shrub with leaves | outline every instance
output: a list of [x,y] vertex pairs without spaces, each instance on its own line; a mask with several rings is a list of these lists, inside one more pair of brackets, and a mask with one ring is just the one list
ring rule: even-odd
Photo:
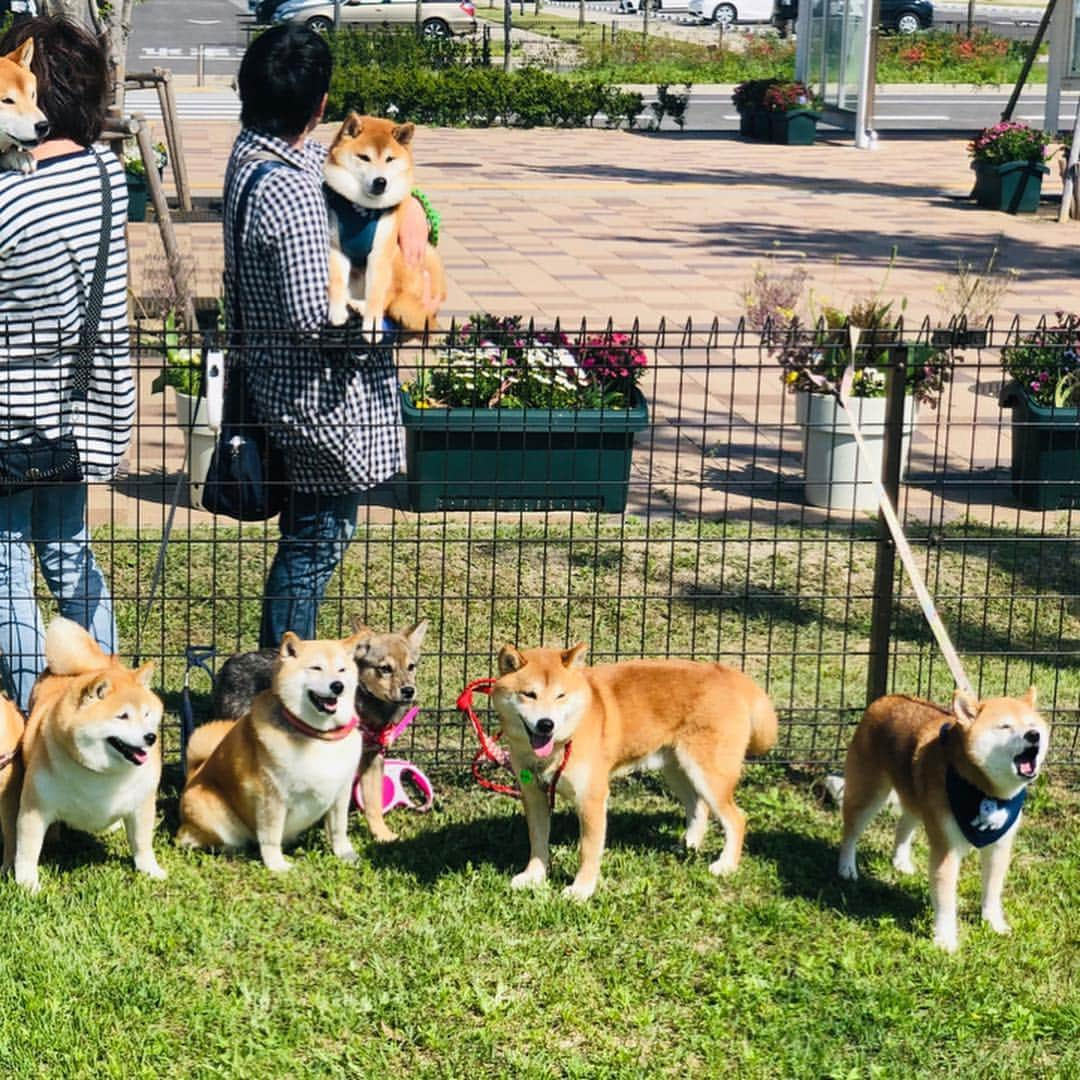
[[1048,147],[1056,138],[1051,134],[1017,121],[1001,121],[993,126],[983,129],[969,145],[968,150],[973,159],[994,164],[1014,162],[1029,162],[1042,163],[1048,156]]

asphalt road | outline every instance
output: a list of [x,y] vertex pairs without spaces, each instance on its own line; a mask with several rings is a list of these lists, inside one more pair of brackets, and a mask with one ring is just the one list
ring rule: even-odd
[[133,30],[129,41],[128,68],[130,72],[148,72],[154,66],[169,68],[178,74],[197,74],[200,49],[203,55],[203,70],[210,75],[235,74],[246,42],[236,16],[248,10],[243,0],[154,0],[136,4],[133,15]]

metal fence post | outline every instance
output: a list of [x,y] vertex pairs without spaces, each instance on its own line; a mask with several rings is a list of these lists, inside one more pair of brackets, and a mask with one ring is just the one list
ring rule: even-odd
[[[867,703],[887,693],[889,668],[889,647],[895,592],[896,549],[884,516],[879,514],[877,524],[867,690]],[[899,515],[898,498],[902,458],[907,362],[907,346],[899,345],[890,348],[886,380],[886,404],[882,483]]]

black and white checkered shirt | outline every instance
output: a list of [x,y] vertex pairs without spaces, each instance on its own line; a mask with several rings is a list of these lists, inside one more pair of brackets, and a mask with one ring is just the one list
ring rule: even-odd
[[[224,224],[226,311],[238,303],[248,389],[256,416],[268,425],[273,439],[285,451],[291,484],[301,491],[337,494],[367,489],[397,473],[402,466],[397,378],[388,349],[366,354],[342,348],[340,335],[325,334],[328,322],[328,222],[322,187],[322,170],[326,149],[310,139],[297,150],[282,140],[244,128],[235,141],[225,177]],[[283,162],[258,180],[248,199],[238,251],[233,249],[237,204],[248,177],[269,154]]]

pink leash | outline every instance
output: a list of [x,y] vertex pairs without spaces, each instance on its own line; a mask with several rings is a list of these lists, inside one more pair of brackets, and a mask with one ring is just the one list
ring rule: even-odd
[[[387,812],[398,807],[405,807],[421,812],[427,812],[433,807],[434,791],[430,779],[416,766],[407,760],[386,758],[383,765],[384,769],[382,788],[383,812]],[[415,720],[420,711],[419,706],[413,706],[394,727],[375,732],[362,725],[363,736],[376,742],[380,753],[384,753]],[[360,810],[364,809],[360,780],[357,776],[353,791],[354,801]],[[418,803],[411,799],[404,783],[409,780],[421,794],[423,800]]]

